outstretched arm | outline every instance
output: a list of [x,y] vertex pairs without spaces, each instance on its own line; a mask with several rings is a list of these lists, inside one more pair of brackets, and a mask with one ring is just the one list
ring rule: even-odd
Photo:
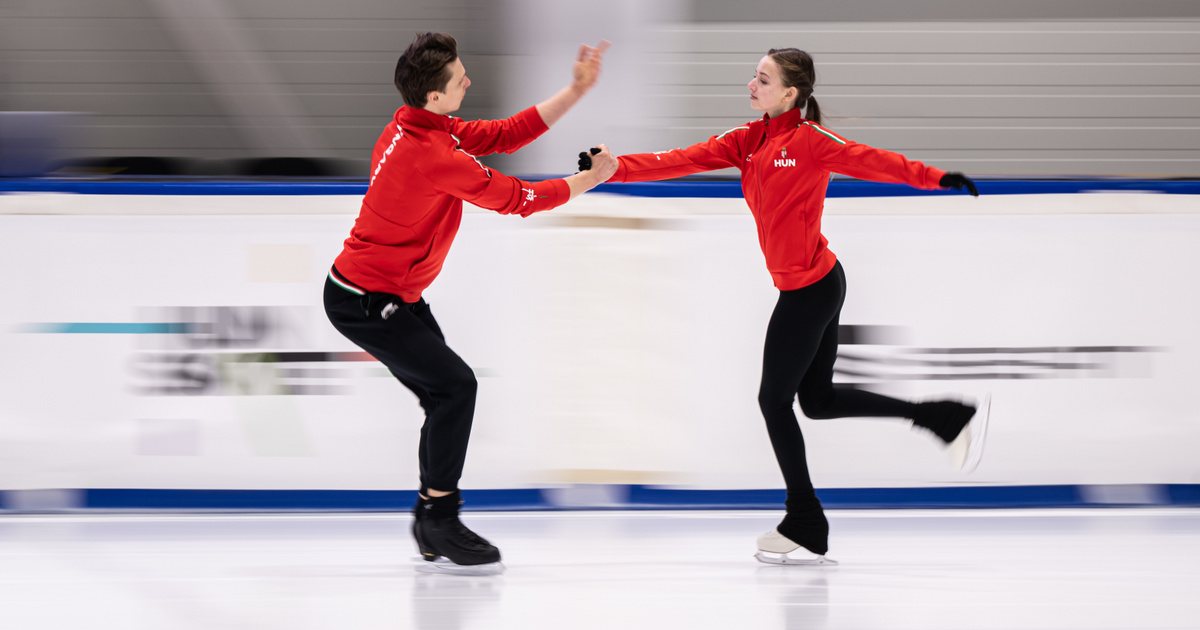
[[440,155],[434,154],[416,164],[416,169],[434,185],[437,189],[478,206],[505,214],[517,214],[525,216],[559,206],[602,183],[616,171],[617,161],[602,144],[602,152],[594,157],[596,166],[591,170],[559,179],[530,182],[509,176],[484,166],[468,154],[461,151],[453,151]]
[[595,85],[601,71],[603,55],[612,44],[606,40],[602,40],[597,47],[581,45],[573,70],[573,78],[570,84],[551,97],[536,106],[537,112],[548,127],[553,125]]
[[[655,181],[674,178],[696,173],[738,166],[742,162],[743,146],[749,127],[737,127],[706,141],[683,148],[653,153],[627,154],[618,157],[618,168],[608,181],[622,182]],[[588,161],[595,158],[580,153],[580,168],[584,169]]]
[[818,133],[809,134],[809,146],[819,166],[830,171],[866,180],[889,183],[903,183],[917,188],[930,189],[942,188],[965,189],[973,196],[978,196],[978,191],[973,180],[959,172],[948,172],[909,159],[901,154],[849,141],[813,123],[804,123]]

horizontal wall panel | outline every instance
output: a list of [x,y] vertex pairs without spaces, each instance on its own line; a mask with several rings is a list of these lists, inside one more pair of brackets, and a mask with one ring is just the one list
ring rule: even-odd
[[[1200,111],[1200,95],[1080,96],[998,95],[909,95],[881,94],[877,95],[820,95],[819,100],[823,112],[833,116],[854,117],[858,116],[1007,118],[1020,117],[1096,117],[1115,118],[1124,115],[1134,117],[1188,117]],[[668,110],[687,111],[696,116],[746,118],[749,100],[746,95],[729,95],[699,92],[694,94],[661,97]]]
[[464,20],[473,16],[479,5],[472,0],[442,0],[438,2],[422,2],[386,0],[355,0],[351,2],[331,3],[321,0],[240,0],[230,4],[239,17],[250,20],[259,19],[279,19],[282,15],[292,19],[338,20],[342,19],[369,20],[392,17],[402,17],[406,19],[427,21]]
[[116,23],[104,23],[88,26],[63,27],[57,26],[41,26],[21,24],[19,28],[9,29],[6,35],[7,42],[4,47],[30,51],[50,50],[61,51],[170,51],[176,49],[171,37],[153,22],[145,20],[135,20],[132,24],[127,21]]
[[75,148],[95,154],[101,150],[123,147],[134,149],[143,149],[142,155],[162,155],[162,151],[175,147],[184,146],[194,149],[223,150],[233,153],[243,150],[246,146],[237,129],[227,126],[126,126],[96,125],[80,136]]
[[855,25],[839,28],[834,26],[761,24],[737,24],[722,28],[670,30],[686,35],[688,48],[681,52],[699,51],[723,53],[759,52],[765,48],[794,46],[815,54],[830,53],[890,54],[896,52],[939,53],[952,54],[958,52],[1039,54],[1086,53],[1129,54],[1200,53],[1200,44],[1194,23],[1185,23],[1181,26],[1169,23],[1099,24],[1009,24],[947,23],[943,24],[905,24]]
[[776,0],[744,0],[734,3],[721,0],[692,0],[693,19],[701,22],[789,21],[837,21],[888,20],[905,22],[916,20],[973,20],[980,21],[1004,19],[1035,20],[1102,20],[1158,18],[1200,18],[1200,4],[1183,0],[1057,0],[1050,2],[1042,0],[1008,0],[1002,3],[991,0],[811,0],[801,3],[781,3]]
[[[1044,57],[1035,62],[969,62],[959,60],[956,55],[945,55],[943,60],[918,62],[902,61],[834,61],[816,60],[817,88],[860,86],[922,87],[929,86],[1120,86],[1132,90],[1142,86],[1200,86],[1200,57],[1195,61],[1168,63],[1150,63],[1060,62]],[[757,60],[745,61],[703,62],[699,61],[656,63],[662,85],[743,86],[753,77]]]

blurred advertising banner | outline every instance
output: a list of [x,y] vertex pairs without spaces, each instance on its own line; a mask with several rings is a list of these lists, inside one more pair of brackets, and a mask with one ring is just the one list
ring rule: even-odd
[[[0,195],[0,255],[7,270],[0,312],[0,490],[105,488],[389,491],[415,488],[417,435],[424,416],[415,398],[378,363],[332,330],[321,307],[322,282],[357,212],[357,196],[52,194]],[[836,378],[904,398],[992,396],[991,438],[982,466],[971,478],[953,471],[936,442],[897,419],[801,420],[818,488],[1199,484],[1200,410],[1190,392],[1200,376],[1200,210],[1194,195],[1098,193],[1094,194],[830,198],[823,228],[849,277]],[[594,487],[643,486],[738,490],[781,487],[756,401],[764,332],[777,295],[764,267],[753,222],[739,198],[639,198],[593,193],[552,212],[521,219],[469,208],[443,273],[425,295],[452,346],[475,370],[481,387],[463,487],[489,489]]]

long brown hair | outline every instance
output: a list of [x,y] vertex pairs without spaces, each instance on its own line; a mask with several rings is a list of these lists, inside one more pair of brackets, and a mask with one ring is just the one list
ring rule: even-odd
[[780,68],[782,75],[781,80],[784,87],[796,87],[799,92],[795,106],[804,108],[805,118],[818,124],[822,124],[822,118],[820,108],[813,94],[813,90],[816,78],[814,64],[810,55],[803,51],[795,48],[769,49],[768,54]]

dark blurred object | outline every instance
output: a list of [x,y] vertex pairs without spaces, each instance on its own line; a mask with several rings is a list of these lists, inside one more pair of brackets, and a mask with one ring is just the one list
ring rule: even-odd
[[155,157],[121,157],[101,161],[99,165],[99,171],[115,175],[165,176],[182,174],[186,168],[185,160]]
[[81,159],[60,163],[53,173],[60,176],[101,177],[136,177],[239,178],[243,177],[262,178],[346,178],[365,177],[367,166],[356,161],[314,158],[272,158],[241,160],[208,160],[150,156],[124,156],[119,157]]
[[972,196],[978,197],[979,193],[975,184],[971,179],[959,172],[946,172],[939,181],[939,185],[943,188],[952,188],[956,190],[960,190],[965,187]]
[[253,160],[247,161],[245,174],[254,177],[329,177],[346,176],[344,166],[341,162],[334,160],[305,158],[282,157]]
[[0,177],[35,177],[45,175],[63,158],[62,141],[67,121],[76,114],[65,112],[0,112]]
[[601,149],[593,146],[590,150],[590,156],[588,152],[580,152],[579,155],[578,166],[580,172],[588,170],[592,167],[592,162],[591,155],[596,155],[600,153]]

